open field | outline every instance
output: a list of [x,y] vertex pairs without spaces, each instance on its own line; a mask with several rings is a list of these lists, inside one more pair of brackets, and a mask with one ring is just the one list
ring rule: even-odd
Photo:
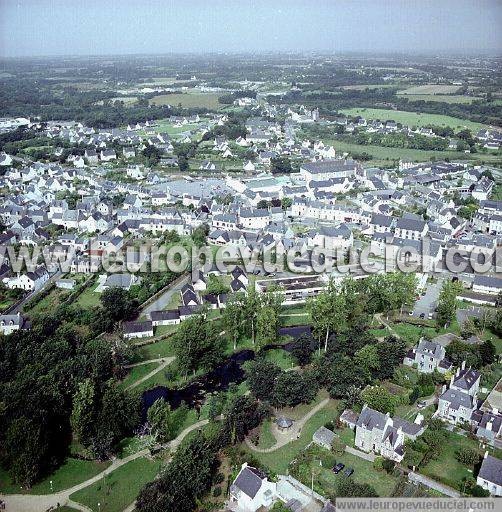
[[466,128],[475,131],[488,127],[486,125],[445,115],[433,114],[424,113],[424,114],[412,112],[382,109],[360,108],[353,108],[351,109],[345,109],[341,110],[344,114],[352,116],[360,116],[368,120],[372,120],[377,119],[382,120],[393,120],[404,125],[421,127],[429,125],[444,126],[448,126],[456,130],[461,130]]
[[373,157],[368,163],[374,165],[388,165],[390,161],[402,159],[416,162],[429,161],[433,156],[437,160],[448,158],[451,160],[480,160],[488,163],[493,162],[500,161],[500,157],[496,155],[480,154],[481,153],[471,155],[455,151],[430,151],[402,148],[394,148],[372,145],[360,145],[334,139],[322,139],[325,144],[332,145],[340,156],[343,152],[362,153],[364,152],[369,154]]
[[344,90],[353,90],[362,91],[368,89],[374,89],[397,88],[398,86],[394,84],[358,84],[354,85],[349,85],[341,86],[340,88]]
[[182,107],[191,108],[195,107],[211,109],[218,109],[222,106],[218,101],[219,95],[214,93],[175,93],[173,94],[165,94],[156,96],[150,100],[150,104],[157,105],[165,105],[167,104],[175,106],[181,105]]
[[415,95],[403,94],[402,92],[398,92],[398,96],[403,96],[408,98],[410,102],[417,101],[433,101],[449,103],[456,103],[469,104],[476,100],[481,99],[474,97],[470,96],[458,95],[451,95],[429,94],[413,94]]
[[441,85],[427,84],[425,85],[421,85],[413,86],[399,92],[401,94],[406,95],[425,94],[430,95],[441,94],[445,95],[448,94],[454,94],[458,92],[461,86],[453,85]]
[[71,499],[88,507],[95,512],[120,512],[134,501],[143,486],[154,479],[160,468],[160,462],[149,460],[145,458],[139,458],[120,467],[96,483],[77,492],[71,495]]

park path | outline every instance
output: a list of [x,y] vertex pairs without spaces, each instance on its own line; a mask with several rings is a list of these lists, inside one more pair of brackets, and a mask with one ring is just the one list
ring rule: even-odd
[[[79,484],[53,494],[41,495],[14,494],[10,495],[0,495],[1,498],[6,504],[5,512],[45,512],[51,507],[67,505],[77,508],[83,512],[89,512],[91,509],[83,505],[74,502],[70,499],[70,495],[87,487],[99,481],[104,477],[127,463],[150,454],[150,449],[143,449],[128,456],[122,459],[115,459],[112,464],[100,473]],[[169,448],[171,452],[176,450],[187,435],[193,431],[198,429],[209,423],[209,419],[203,419],[186,428],[174,439],[162,446],[165,448]]]
[[272,433],[276,439],[276,443],[272,447],[266,448],[259,448],[252,443],[248,437],[245,438],[246,445],[253,451],[261,453],[270,453],[293,441],[297,440],[303,427],[311,418],[314,415],[325,407],[329,403],[330,399],[326,398],[319,403],[298,421],[294,421],[291,429],[286,432],[280,432],[274,424]]
[[124,365],[124,368],[127,369],[133,368],[139,366],[145,365],[150,363],[161,362],[165,361],[166,357],[159,357],[161,358],[157,358],[146,360],[145,360],[135,363]]
[[413,483],[419,483],[427,487],[442,493],[447,496],[454,498],[458,498],[461,496],[459,492],[452,488],[415,472],[410,472],[408,476],[409,480]]
[[[149,379],[153,376],[161,371],[174,361],[175,357],[171,356],[172,357],[163,358],[161,359],[162,363],[156,368],[147,374],[143,377],[133,383],[126,388],[128,390],[133,389]],[[151,360],[147,362],[152,362]]]
[[386,320],[384,320],[381,313],[378,313],[373,316],[384,325],[391,333],[394,336],[398,339],[401,339],[401,337],[390,325]]

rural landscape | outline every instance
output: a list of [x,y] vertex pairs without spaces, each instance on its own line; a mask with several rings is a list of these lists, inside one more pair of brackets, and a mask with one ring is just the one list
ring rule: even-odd
[[[383,48],[368,28],[368,48],[359,50],[355,34],[349,47],[309,46],[319,21],[303,0],[297,14],[308,20],[303,38],[289,46],[234,48],[220,34],[246,34],[238,5],[214,7],[223,21],[206,52],[188,45],[207,41],[193,27],[176,29],[187,51],[149,46],[148,30],[133,51],[117,52],[106,32],[151,21],[152,37],[167,37],[154,20],[178,19],[181,26],[201,14],[175,0],[166,4],[125,2],[122,11],[102,8],[116,20],[97,28],[93,47],[80,31],[36,37],[32,42],[0,39],[0,510],[7,512],[183,512],[220,510],[238,512],[334,512],[352,499],[363,509],[370,499],[382,504],[414,498],[423,504],[462,499],[496,511],[502,500],[502,51],[501,37],[478,49],[410,51],[406,26],[398,29],[403,46]],[[5,19],[35,25],[74,19],[68,7],[44,0],[46,15],[32,2],[0,2]],[[277,12],[257,0],[249,17],[254,27],[269,14],[277,28],[277,41],[288,40],[289,14],[285,1]],[[500,6],[486,1],[472,23],[502,18]],[[390,31],[398,25],[362,1],[359,12],[379,18]],[[330,16],[334,2],[319,2],[319,12]],[[345,1],[340,16],[354,15]],[[402,15],[415,16],[401,1]],[[386,13],[390,2],[377,0]],[[423,16],[437,16],[432,6]]]

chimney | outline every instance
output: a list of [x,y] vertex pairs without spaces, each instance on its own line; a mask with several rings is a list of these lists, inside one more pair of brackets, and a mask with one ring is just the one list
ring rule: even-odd
[[493,407],[492,409],[492,413],[495,415],[498,415],[499,413],[499,412],[498,408]]
[[466,361],[465,360],[462,362],[461,369],[464,370],[465,370]]
[[491,419],[487,422],[486,426],[486,430],[492,431],[493,430],[492,426],[493,428],[493,419]]
[[484,455],[484,459],[486,459],[488,455],[488,451],[486,450]]
[[[443,384],[441,391],[441,395],[445,393],[446,389],[446,384]],[[452,382],[453,380],[453,376],[451,380]]]

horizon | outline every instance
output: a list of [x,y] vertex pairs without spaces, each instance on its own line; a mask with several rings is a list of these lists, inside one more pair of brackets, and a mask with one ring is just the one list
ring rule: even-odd
[[271,6],[264,0],[255,0],[244,5],[236,0],[216,0],[209,5],[201,0],[195,0],[188,5],[180,0],[160,1],[112,0],[103,4],[95,0],[78,5],[58,0],[0,0],[0,58],[132,56],[137,55],[209,55],[315,54],[338,55],[344,54],[445,55],[502,54],[502,39],[499,28],[502,24],[502,4],[494,0],[483,0],[478,2],[446,0],[440,3],[429,0],[414,2],[403,0],[362,0],[355,2],[344,0],[318,0],[312,3],[305,0],[277,0]]

